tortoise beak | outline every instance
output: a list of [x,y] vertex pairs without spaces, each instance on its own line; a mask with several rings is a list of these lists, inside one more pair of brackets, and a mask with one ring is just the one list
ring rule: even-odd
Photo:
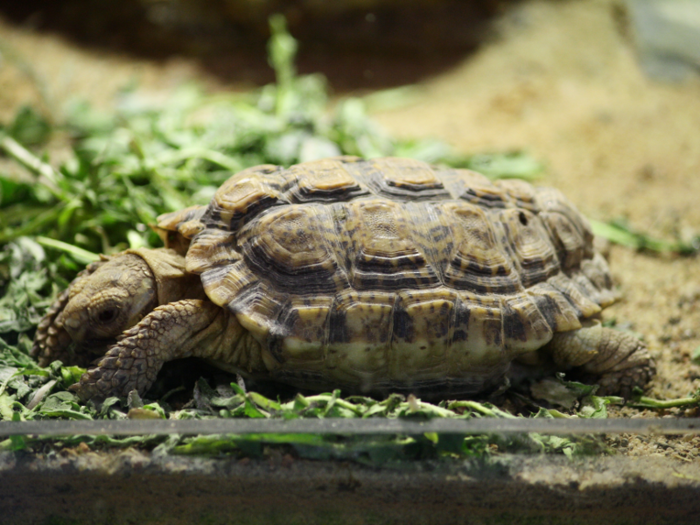
[[76,315],[67,315],[66,308],[68,301],[68,291],[65,291],[51,307],[38,326],[31,352],[32,357],[38,358],[40,366],[46,366],[56,360],[60,360],[64,363],[72,363],[84,367],[88,366],[97,356],[103,355],[109,347],[116,342],[116,338],[95,339],[95,338],[86,339],[85,335],[87,322]]
[[38,359],[40,366],[46,366],[51,362],[58,359],[65,360],[72,339],[63,324],[63,318],[62,313],[69,300],[69,290],[65,290],[56,300],[38,326],[33,345],[30,355]]

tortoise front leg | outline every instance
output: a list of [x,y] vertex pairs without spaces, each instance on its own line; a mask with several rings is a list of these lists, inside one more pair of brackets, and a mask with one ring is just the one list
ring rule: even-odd
[[644,343],[631,334],[604,327],[597,321],[590,321],[580,329],[567,332],[557,333],[543,350],[550,352],[555,364],[564,370],[576,367],[584,372],[600,376],[597,381],[600,386],[599,393],[604,395],[619,394],[629,399],[634,387],[644,387],[655,373],[655,363]]
[[[135,389],[143,396],[155,380],[164,362],[185,357],[211,357],[220,351],[221,341],[239,336],[243,331],[234,316],[207,300],[187,299],[160,306],[143,318],[137,325],[126,331],[116,344],[111,347],[95,368],[82,375],[80,382],[72,387],[83,400],[94,398],[103,399],[111,395],[124,396]],[[222,341],[232,343],[235,347],[235,341]]]

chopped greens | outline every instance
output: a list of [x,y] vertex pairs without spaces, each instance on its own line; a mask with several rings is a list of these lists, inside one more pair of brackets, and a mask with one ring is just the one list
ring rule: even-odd
[[[248,418],[280,419],[319,418],[406,418],[414,419],[449,418],[512,418],[517,417],[488,403],[473,401],[443,401],[438,404],[426,403],[412,396],[392,395],[382,401],[360,396],[342,397],[340,391],[305,396],[300,393],[287,402],[271,399],[257,392],[246,392],[236,383],[213,388],[202,378],[195,386],[195,406],[174,410],[164,401],[147,403],[134,394],[126,400],[111,397],[100,404],[90,403],[81,406],[72,393],[62,389],[76,381],[82,371],[56,362],[46,369],[38,369],[32,364],[7,367],[0,378],[0,412],[2,420],[34,420],[52,418],[83,419],[141,419],[146,418],[173,419]],[[530,434],[507,437],[499,435],[469,435],[428,433],[421,436],[380,435],[368,436],[301,434],[264,434],[185,436],[144,436],[140,442],[134,438],[115,439],[104,436],[73,436],[61,439],[62,445],[69,446],[85,443],[92,447],[138,445],[174,454],[204,454],[209,455],[232,454],[257,457],[267,454],[272,447],[293,452],[298,457],[317,459],[342,459],[377,465],[396,460],[447,457],[466,457],[504,451],[555,452],[571,456],[604,450],[603,442],[590,436],[562,437]],[[585,415],[569,416],[542,408],[534,417],[597,417],[592,413]],[[41,446],[47,439],[40,437],[23,437],[22,448]],[[16,438],[0,442],[0,449],[15,450],[20,446]],[[596,401],[604,409],[605,403]]]

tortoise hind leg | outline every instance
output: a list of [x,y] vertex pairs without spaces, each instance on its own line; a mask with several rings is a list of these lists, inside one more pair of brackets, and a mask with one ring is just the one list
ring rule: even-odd
[[124,396],[135,389],[142,395],[150,388],[165,361],[194,356],[206,358],[222,359],[221,354],[229,354],[243,343],[249,347],[249,337],[244,337],[245,331],[231,314],[207,300],[187,299],[160,306],[143,318],[137,325],[126,331],[116,344],[111,347],[96,367],[83,374],[79,383],[71,387],[83,401],[92,398],[103,399],[111,395]]
[[599,321],[591,320],[586,323],[578,330],[556,333],[553,338],[542,350],[549,353],[558,367],[565,370],[575,367],[583,372],[599,376],[597,381],[600,386],[599,393],[604,395],[619,394],[626,398],[630,397],[635,387],[644,387],[655,373],[655,364],[645,344],[631,334],[603,327]]

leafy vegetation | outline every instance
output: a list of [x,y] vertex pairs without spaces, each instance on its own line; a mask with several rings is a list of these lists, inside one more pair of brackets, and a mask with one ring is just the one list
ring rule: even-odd
[[699,254],[700,250],[700,236],[696,236],[691,241],[676,240],[672,241],[656,238],[646,233],[635,230],[625,221],[621,220],[612,220],[608,222],[604,222],[591,220],[591,224],[594,232],[598,236],[603,237],[616,244],[642,251],[658,253],[674,253],[687,256]]
[[[39,369],[21,352],[6,353],[0,378],[0,414],[4,420],[34,420],[56,418],[80,420],[118,419],[173,419],[246,418],[276,419],[323,418],[401,418],[427,420],[433,418],[514,418],[517,417],[490,404],[473,401],[443,401],[436,405],[395,394],[381,401],[361,396],[341,397],[340,391],[305,396],[298,394],[287,402],[271,399],[257,392],[246,392],[236,383],[219,385],[214,389],[203,378],[197,381],[191,402],[183,408],[174,409],[163,399],[145,404],[135,393],[127,399],[109,398],[102,403],[81,405],[65,388],[78,380],[82,370],[75,367],[63,367],[58,361],[45,369]],[[120,439],[106,436],[75,435],[60,439],[60,446],[75,446],[84,443],[92,447],[123,447],[135,445],[175,454],[202,454],[209,455],[232,454],[259,457],[270,453],[269,447],[280,447],[300,457],[315,459],[347,459],[377,465],[404,459],[480,456],[502,451],[556,452],[570,456],[606,450],[603,442],[588,436],[566,438],[533,434],[505,437],[501,435],[471,435],[426,433],[416,436],[377,435],[364,436],[300,434],[268,434],[180,436],[139,436]],[[572,417],[605,417],[607,404],[616,400],[587,395],[581,399],[579,416],[568,416],[558,411],[541,409],[533,418]],[[41,447],[47,438],[14,437],[0,443],[0,449],[13,450]],[[570,384],[569,389],[580,389],[582,385]]]

